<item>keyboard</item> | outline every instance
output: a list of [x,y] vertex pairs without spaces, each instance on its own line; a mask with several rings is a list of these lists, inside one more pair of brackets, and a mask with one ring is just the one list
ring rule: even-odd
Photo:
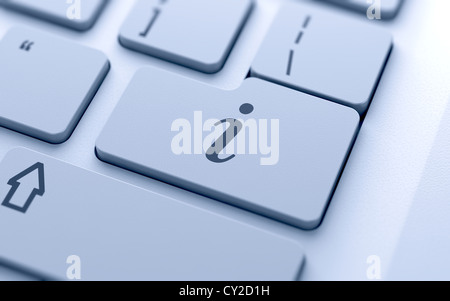
[[[298,231],[313,234],[327,218],[326,213],[370,108],[395,43],[392,35],[383,23],[396,18],[403,2],[392,0],[382,7],[362,1],[285,1],[281,3],[246,0],[139,0],[132,4],[109,0],[72,1],[48,0],[1,0],[0,13],[23,21],[8,27],[0,41],[0,126],[18,142],[5,153],[0,165],[0,253],[0,264],[10,271],[32,279],[58,280],[300,280],[308,255],[302,243],[292,238]],[[261,32],[247,31],[261,14],[261,10],[273,7],[272,19]],[[121,57],[140,67],[120,74],[115,68]],[[87,168],[62,155],[69,148],[91,165]],[[121,20],[108,19],[113,9],[128,7]],[[258,47],[246,52],[245,39],[259,37]],[[100,28],[105,32],[101,43],[96,41]],[[231,62],[238,67],[232,73],[228,67]],[[266,227],[287,229],[282,231],[268,231]],[[248,222],[246,216],[252,216],[257,223]],[[113,99],[97,103],[99,97]],[[214,84],[220,76],[223,84]],[[105,52],[104,43],[112,45]]]

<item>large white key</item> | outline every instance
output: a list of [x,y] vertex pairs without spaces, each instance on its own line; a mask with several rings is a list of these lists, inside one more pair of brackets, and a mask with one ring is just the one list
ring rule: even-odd
[[257,79],[247,79],[238,90],[225,91],[157,69],[148,68],[138,71],[98,140],[96,145],[98,155],[102,160],[249,210],[302,228],[315,228],[320,224],[356,135],[360,119],[356,110]]
[[63,279],[80,277],[84,280],[294,280],[298,278],[303,260],[303,253],[297,242],[265,232],[244,224],[183,203],[68,164],[25,149],[15,149],[6,155],[0,165],[0,257],[39,272],[50,278]]

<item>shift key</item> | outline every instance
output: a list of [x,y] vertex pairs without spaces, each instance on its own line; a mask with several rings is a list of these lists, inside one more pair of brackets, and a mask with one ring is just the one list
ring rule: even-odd
[[297,280],[303,260],[303,252],[297,243],[285,237],[277,236],[233,220],[80,168],[26,149],[14,149],[7,154],[0,165],[0,258],[41,275],[43,279],[88,280]]

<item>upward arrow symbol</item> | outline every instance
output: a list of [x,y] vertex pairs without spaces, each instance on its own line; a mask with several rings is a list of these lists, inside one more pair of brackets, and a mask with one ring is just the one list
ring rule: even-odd
[[[37,195],[41,196],[45,193],[44,170],[44,164],[39,162],[13,177],[8,181],[8,185],[12,186],[2,203],[3,206],[16,210],[20,212],[25,213]],[[37,179],[32,179],[33,173],[36,169],[37,173]],[[30,180],[35,180],[33,184],[30,186]],[[22,196],[19,198],[16,196]]]

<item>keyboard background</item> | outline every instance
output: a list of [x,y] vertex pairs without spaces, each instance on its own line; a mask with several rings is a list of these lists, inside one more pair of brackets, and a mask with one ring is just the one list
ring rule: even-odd
[[[111,61],[111,70],[72,136],[67,142],[61,145],[51,145],[0,127],[0,158],[13,147],[23,146],[74,164],[227,216],[276,233],[282,233],[300,242],[304,248],[307,259],[301,280],[366,280],[366,258],[370,255],[380,255],[382,267],[382,278],[386,276],[397,242],[423,170],[450,93],[450,40],[448,36],[450,3],[445,0],[409,0],[405,2],[397,18],[389,22],[379,22],[378,26],[385,27],[394,35],[394,49],[348,163],[322,225],[315,231],[302,231],[159,182],[103,163],[96,158],[94,152],[95,141],[136,70],[141,66],[152,65],[196,79],[224,89],[237,88],[248,72],[252,61],[276,12],[277,7],[284,1],[276,0],[257,0],[256,7],[235,46],[223,70],[216,75],[207,75],[127,50],[119,45],[117,38],[119,29],[135,1],[111,0],[92,29],[84,33],[77,32],[27,16],[0,8],[0,38],[4,35],[9,27],[21,24],[45,31],[103,51]],[[351,18],[364,19],[364,16],[325,4],[317,4]]]

